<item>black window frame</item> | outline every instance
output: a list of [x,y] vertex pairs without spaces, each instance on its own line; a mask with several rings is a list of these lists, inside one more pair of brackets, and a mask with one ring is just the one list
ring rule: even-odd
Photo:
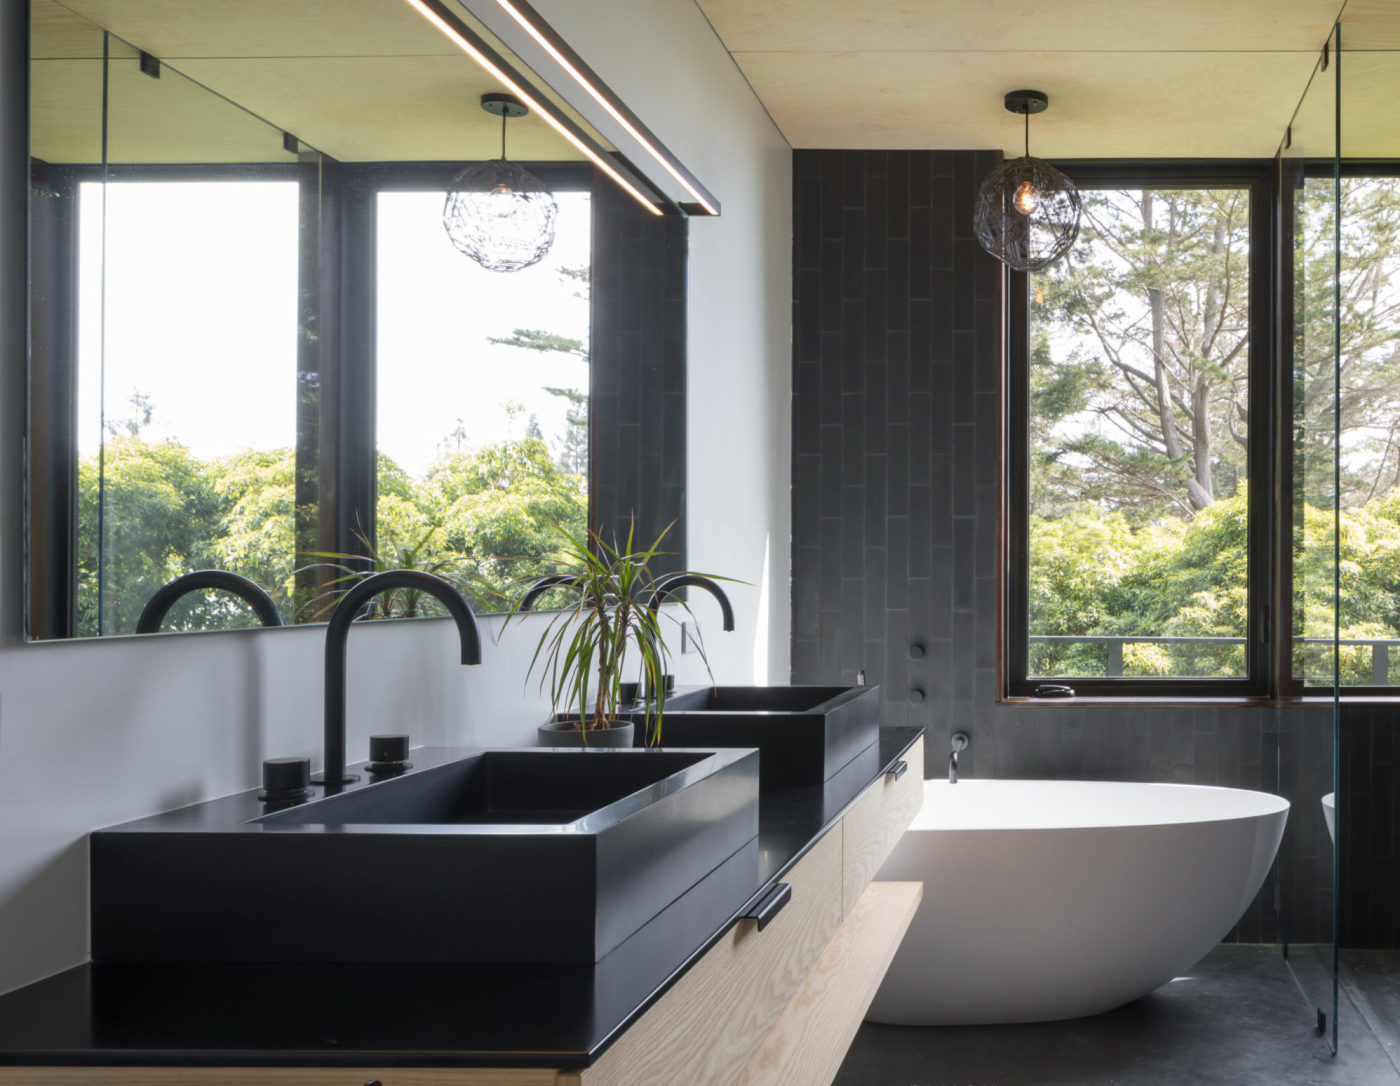
[[1029,677],[1029,317],[1028,274],[1006,271],[1006,347],[1004,471],[1005,517],[1003,579],[1002,696],[1007,699],[1036,698],[1038,688],[1069,685],[1075,696],[1110,698],[1260,698],[1278,694],[1278,644],[1286,641],[1287,624],[1271,621],[1289,612],[1278,573],[1279,541],[1288,539],[1286,502],[1280,503],[1281,420],[1288,404],[1280,385],[1291,372],[1291,359],[1279,350],[1279,315],[1291,311],[1291,276],[1280,262],[1280,185],[1278,160],[1068,161],[1056,163],[1081,189],[1152,188],[1242,188],[1250,194],[1249,327],[1248,541],[1246,674],[1243,678]]

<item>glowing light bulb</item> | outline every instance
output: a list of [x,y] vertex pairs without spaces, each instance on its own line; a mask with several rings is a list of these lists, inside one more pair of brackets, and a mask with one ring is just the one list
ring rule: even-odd
[[1013,196],[1013,204],[1017,210],[1026,215],[1032,214],[1037,208],[1041,194],[1028,179],[1019,184]]

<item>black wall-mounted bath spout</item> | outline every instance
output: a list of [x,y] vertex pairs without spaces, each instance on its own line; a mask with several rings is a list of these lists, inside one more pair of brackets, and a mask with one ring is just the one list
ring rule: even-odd
[[655,614],[663,601],[681,588],[690,587],[702,588],[714,596],[721,607],[724,631],[733,631],[735,627],[734,613],[730,601],[719,585],[710,578],[693,574],[675,574],[662,580],[656,587],[648,604],[649,609]]
[[577,585],[577,577],[565,574],[557,574],[543,577],[533,583],[519,603],[517,610],[521,612],[530,611],[541,596],[551,589],[568,586]]
[[283,626],[283,621],[274,602],[264,589],[246,577],[227,571],[210,569],[192,572],[178,577],[159,589],[146,604],[136,624],[135,633],[142,634],[157,632],[171,606],[184,595],[206,589],[220,589],[237,595],[252,607],[264,627]]
[[474,615],[460,593],[444,579],[421,571],[391,570],[367,577],[350,588],[339,601],[328,623],[325,655],[324,768],[313,780],[326,785],[328,792],[359,778],[345,774],[345,670],[348,633],[352,621],[372,598],[386,591],[400,588],[421,590],[440,600],[456,623],[460,641],[460,662],[464,665],[478,665],[481,661],[480,639]]

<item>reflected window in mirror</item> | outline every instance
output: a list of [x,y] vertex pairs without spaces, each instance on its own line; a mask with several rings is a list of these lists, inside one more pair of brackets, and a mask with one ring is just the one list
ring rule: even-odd
[[[156,176],[80,186],[78,257],[78,496],[76,636],[131,631],[154,589],[191,569],[216,568],[239,573],[283,596],[295,563],[291,485],[294,470],[298,191],[288,172],[278,180],[163,180]],[[179,601],[163,623],[166,630],[221,629],[257,624],[247,608],[223,594],[203,593]]]
[[[202,567],[233,570],[266,588],[287,623],[323,621],[345,577],[381,566],[432,568],[455,578],[481,610],[506,610],[525,580],[553,569],[554,525],[623,536],[635,516],[638,538],[653,540],[670,524],[663,568],[684,568],[687,223],[682,215],[654,216],[560,141],[538,141],[526,162],[560,204],[556,244],[538,265],[510,274],[486,272],[452,246],[440,221],[446,185],[466,163],[497,152],[499,130],[475,140],[455,94],[396,80],[416,117],[390,130],[348,123],[337,95],[297,97],[295,134],[239,103],[244,92],[264,110],[288,107],[251,69],[187,60],[224,87],[211,89],[88,22],[36,19],[31,61],[30,336],[28,424],[28,634],[35,639],[132,633],[143,605],[166,582]],[[165,616],[165,632],[256,626],[251,610],[219,593],[185,598]],[[464,68],[462,100],[476,102],[480,91]]]
[[379,191],[376,202],[376,458],[375,565],[414,566],[464,579],[481,604],[498,611],[516,603],[529,581],[556,570],[560,528],[582,537],[588,522],[589,290],[592,270],[590,193],[584,190],[554,192],[558,213],[553,246],[538,263],[507,273],[488,270],[452,246],[442,227],[444,191]]

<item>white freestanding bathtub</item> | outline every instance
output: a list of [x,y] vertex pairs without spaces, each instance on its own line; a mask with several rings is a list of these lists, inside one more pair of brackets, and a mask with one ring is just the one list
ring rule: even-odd
[[957,784],[926,780],[924,807],[876,877],[924,883],[923,902],[866,1017],[871,1021],[898,1024],[979,1024],[1058,1020],[1104,1012],[1138,998],[1189,969],[1228,933],[1256,895],[1276,855],[1290,804],[1279,796],[1251,791],[1190,785],[965,779]]

